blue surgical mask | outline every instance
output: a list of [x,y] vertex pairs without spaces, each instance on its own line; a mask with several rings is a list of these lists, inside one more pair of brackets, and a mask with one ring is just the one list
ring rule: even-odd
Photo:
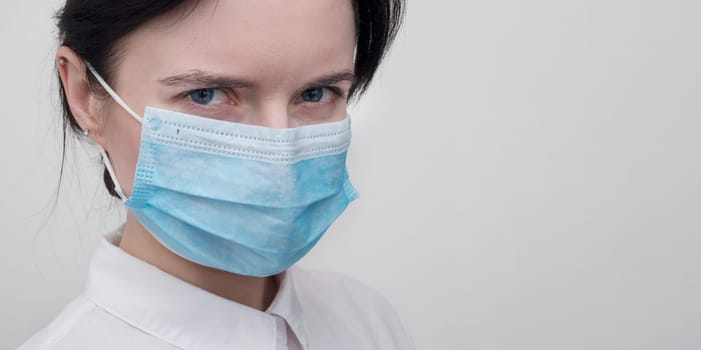
[[117,192],[129,210],[159,242],[176,254],[196,263],[237,274],[262,277],[277,274],[287,269],[304,256],[357,195],[349,180],[345,164],[350,138],[350,119],[294,128],[280,129],[228,122],[149,107],[145,111],[143,118],[134,112],[108,85],[89,64],[90,70],[114,100],[142,124],[140,148],[131,196],[127,199],[120,187],[108,157],[102,149],[103,158]]

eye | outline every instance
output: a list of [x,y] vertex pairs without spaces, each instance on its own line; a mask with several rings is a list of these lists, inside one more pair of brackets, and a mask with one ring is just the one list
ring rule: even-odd
[[188,92],[187,95],[193,103],[200,105],[209,105],[214,104],[221,103],[226,96],[224,92],[220,89],[212,88],[205,88],[203,89],[199,89]]
[[318,87],[312,88],[306,90],[301,93],[299,98],[302,102],[317,103],[326,103],[330,102],[329,100],[335,98],[333,97],[338,97],[339,93],[330,88],[326,87]]

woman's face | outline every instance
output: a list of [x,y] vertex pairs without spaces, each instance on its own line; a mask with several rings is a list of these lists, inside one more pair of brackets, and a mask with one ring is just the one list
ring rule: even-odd
[[[348,0],[239,0],[211,1],[204,0],[193,9],[189,6],[147,23],[124,39],[123,48],[110,84],[132,109],[142,116],[146,105],[210,118],[277,128],[285,128],[341,120],[346,116],[346,97],[352,84],[354,60],[355,32],[352,2]],[[116,104],[109,101],[100,110],[99,142],[109,153],[119,180],[126,194],[130,195],[139,147],[141,125]]]

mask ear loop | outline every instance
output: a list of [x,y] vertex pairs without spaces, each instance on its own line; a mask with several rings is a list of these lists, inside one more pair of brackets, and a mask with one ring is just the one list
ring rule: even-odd
[[142,124],[142,117],[132,110],[125,101],[121,99],[117,93],[113,90],[94,68],[89,62],[84,62],[89,70],[98,81],[100,84],[114,100],[118,104],[135,119]]
[[[107,83],[94,68],[89,62],[85,62],[88,69],[100,84],[114,100],[120,106],[135,119],[141,124],[144,119],[131,109]],[[123,202],[127,200],[127,198],[123,192],[109,158],[105,150],[100,146],[98,146],[100,151],[106,168],[111,178],[114,185],[114,190]]]
[[105,150],[100,146],[98,146],[102,156],[103,161],[108,172],[111,178],[114,185],[114,190],[119,197],[122,201],[126,202],[127,198],[124,194],[112,166],[108,156],[107,155]]

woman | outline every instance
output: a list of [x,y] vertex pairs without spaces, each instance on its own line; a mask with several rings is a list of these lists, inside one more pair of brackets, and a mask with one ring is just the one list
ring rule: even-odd
[[346,114],[347,101],[363,93],[400,26],[402,3],[398,0],[350,0],[104,1],[68,0],[57,16],[61,43],[56,56],[67,129],[94,142],[102,153],[105,166],[104,180],[107,190],[129,208],[126,222],[119,230],[106,236],[94,255],[85,292],[66,307],[52,323],[25,343],[20,349],[404,349],[412,347],[395,312],[384,299],[366,287],[336,274],[306,271],[291,266],[309,251],[356,194],[345,169],[345,157],[350,138],[350,122]]

